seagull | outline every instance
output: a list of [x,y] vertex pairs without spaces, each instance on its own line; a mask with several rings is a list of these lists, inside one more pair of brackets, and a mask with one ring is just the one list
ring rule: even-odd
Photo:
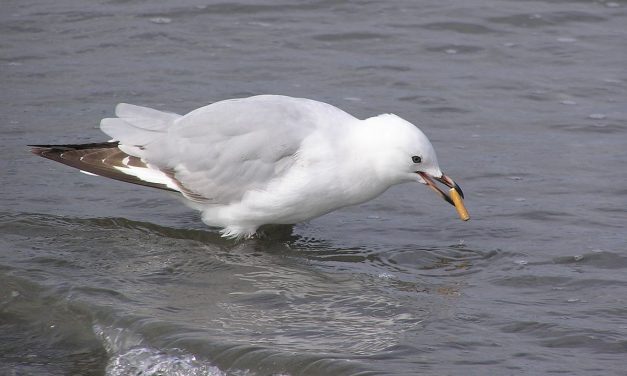
[[[417,182],[427,185],[445,200],[459,209],[463,193],[459,185],[441,172],[432,143],[419,128],[394,114],[384,114],[360,120],[332,105],[314,100],[277,95],[259,95],[216,102],[182,115],[124,103],[118,104],[115,109],[116,117],[102,119],[99,128],[113,140],[97,143],[57,145],[30,145],[32,153],[78,169],[85,173],[173,192],[191,207],[200,211],[203,222],[209,226],[221,228],[222,236],[232,238],[248,238],[255,235],[260,226],[271,224],[293,224],[320,216],[340,208],[365,202],[378,196],[392,186],[407,182]],[[449,187],[450,196],[437,186],[435,180]]]

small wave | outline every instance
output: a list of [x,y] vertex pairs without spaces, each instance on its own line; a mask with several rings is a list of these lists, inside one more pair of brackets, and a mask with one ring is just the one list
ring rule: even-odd
[[202,362],[197,359],[193,355],[174,349],[169,352],[143,347],[136,347],[114,356],[110,359],[106,368],[106,376],[151,375],[192,376],[226,376],[227,374],[216,367]]
[[422,28],[439,31],[449,31],[461,33],[466,34],[479,34],[496,33],[497,31],[477,23],[455,22],[431,22],[433,23],[423,24]]
[[529,13],[509,15],[502,17],[491,17],[486,20],[490,22],[500,24],[505,24],[517,27],[532,28],[546,27],[569,23],[581,22],[585,23],[600,22],[606,21],[605,17],[599,16],[584,12],[572,11],[560,11],[556,12],[549,12],[541,14],[529,14]]
[[200,360],[191,354],[179,349],[160,350],[145,345],[142,338],[120,328],[106,328],[96,324],[93,328],[96,335],[102,340],[109,357],[105,371],[106,376],[120,376],[137,375],[148,376],[152,375],[191,376],[224,376],[228,375],[217,367]]
[[375,40],[386,39],[390,36],[383,34],[379,33],[365,32],[346,32],[344,33],[339,33],[319,34],[314,36],[313,39],[318,41],[329,42],[350,41],[371,40]]
[[555,264],[572,264],[592,267],[600,269],[621,269],[627,267],[627,257],[615,252],[596,249],[591,251],[576,255],[563,256],[557,257],[552,260]]

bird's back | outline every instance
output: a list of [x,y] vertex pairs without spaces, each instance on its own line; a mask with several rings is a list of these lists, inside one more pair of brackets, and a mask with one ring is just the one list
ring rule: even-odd
[[[118,118],[102,120],[102,130],[120,143],[120,149],[133,156],[140,158],[151,166],[168,172],[182,188],[184,195],[191,200],[202,204],[223,205],[240,200],[247,191],[264,189],[272,180],[281,176],[293,165],[297,153],[303,141],[311,134],[320,128],[337,126],[354,117],[333,106],[312,100],[273,95],[262,95],[246,98],[220,101],[198,109],[183,116],[168,114],[140,107],[123,106],[123,111]],[[154,116],[157,126],[148,127],[150,116]]]

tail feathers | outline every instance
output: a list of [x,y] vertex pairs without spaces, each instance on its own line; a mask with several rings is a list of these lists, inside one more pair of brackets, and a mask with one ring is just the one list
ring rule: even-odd
[[152,167],[144,162],[139,158],[127,154],[118,148],[118,142],[105,142],[101,143],[56,145],[29,145],[32,153],[40,156],[78,169],[84,172],[130,183],[171,191],[180,192],[176,183],[167,172]]
[[140,157],[144,156],[143,147],[161,138],[171,125],[182,116],[177,114],[159,111],[151,108],[122,103],[116,105],[116,117],[102,119],[100,126],[101,130],[115,140],[120,142],[120,148],[124,151],[133,155]]
[[129,121],[142,129],[153,130],[162,130],[166,128],[177,119],[181,117],[181,115],[173,113],[160,111],[152,108],[123,103],[119,103],[115,109],[115,113],[118,118],[131,120]]
[[164,131],[147,129],[140,126],[144,122],[149,123],[142,119],[137,120],[133,119],[109,118],[101,119],[100,127],[102,131],[113,139],[121,142],[125,145],[130,145],[141,154],[141,147],[146,145],[162,137]]

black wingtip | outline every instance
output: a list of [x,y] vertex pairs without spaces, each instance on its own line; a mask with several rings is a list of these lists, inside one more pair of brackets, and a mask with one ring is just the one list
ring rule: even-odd
[[63,144],[59,145],[51,144],[43,145],[45,144],[35,144],[27,145],[32,153],[41,156],[45,152],[50,151],[54,151],[61,152],[73,150],[80,150],[100,148],[113,148],[118,146],[120,142],[114,141],[108,142],[89,143],[83,144]]

